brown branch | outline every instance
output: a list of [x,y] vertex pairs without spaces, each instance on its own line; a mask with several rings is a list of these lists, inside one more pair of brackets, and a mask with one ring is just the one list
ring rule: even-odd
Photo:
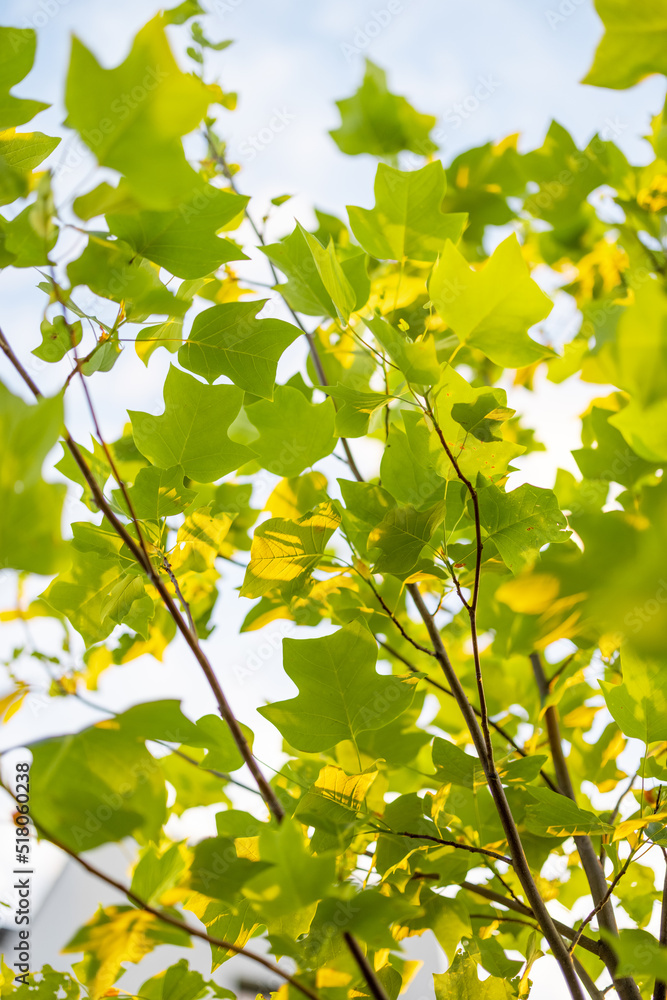
[[[577,835],[574,839],[585,874],[589,885],[595,908],[585,920],[581,930],[596,914],[600,913],[600,926],[613,936],[619,935],[610,897],[618,878],[612,884],[611,889],[608,889],[603,867],[597,855],[591,837],[586,835]],[[560,793],[576,803],[576,798],[563,749],[557,707],[549,704],[544,711],[544,715],[552,758]],[[618,963],[612,951],[612,958],[608,968],[619,996],[623,1000],[640,1000],[640,994],[636,985],[631,978],[615,978],[615,970]],[[529,656],[542,704],[546,704],[550,691],[540,656],[536,651]],[[571,950],[577,945],[575,940]]]
[[[663,858],[666,864],[663,886],[659,938],[659,944],[664,947],[667,946],[667,850],[663,847],[661,847]],[[666,1000],[667,994],[667,984],[661,980],[656,980],[653,995],[653,1000]]]
[[[284,810],[275,792],[261,771],[218,680],[212,665],[176,604],[163,581],[123,524],[112,510],[78,446],[65,427],[64,438],[69,450],[89,487],[97,505],[126,546],[136,561],[140,565],[159,594],[168,611],[200,666],[215,697],[220,714],[228,726],[236,745],[260,790],[270,812],[279,820],[284,816]],[[4,335],[0,329],[0,347],[37,398],[42,395],[11,348]]]
[[377,977],[375,972],[355,938],[348,932],[344,932],[343,937],[347,946],[359,968],[375,1000],[389,1000],[388,996]]
[[406,641],[410,643],[413,647],[431,657],[435,657],[435,653],[419,643],[410,636],[404,628],[397,617],[388,606],[378,591],[370,578],[362,576],[362,578],[368,585],[372,591],[378,602]]
[[[586,927],[596,915],[600,914],[603,909],[609,900],[616,886],[626,873],[635,853],[631,852],[621,869],[609,885],[607,890],[604,895],[596,905],[583,920],[577,932],[577,936],[573,941],[569,950],[574,951],[579,941],[581,934]],[[603,925],[601,919],[599,924]]]
[[435,836],[414,833],[406,831],[397,831],[394,835],[414,839],[430,841],[443,846],[448,846],[469,852],[490,857],[512,866],[513,862],[511,858],[494,851],[450,840],[446,840]]
[[412,583],[408,588],[414,602],[428,630],[433,646],[446,678],[468,727],[476,751],[484,770],[490,792],[507,839],[515,871],[532,911],[561,969],[571,995],[576,1000],[583,1000],[583,992],[572,963],[571,956],[558,931],[537,887],[524,852],[522,842],[499,776],[492,759],[488,756],[485,738],[474,711],[449,658],[437,625],[427,608],[417,585]]

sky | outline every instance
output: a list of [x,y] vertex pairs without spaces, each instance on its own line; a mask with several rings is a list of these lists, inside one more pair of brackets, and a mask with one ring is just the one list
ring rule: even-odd
[[[202,0],[212,12],[205,25],[212,39],[234,39],[235,45],[211,57],[206,71],[226,89],[240,92],[238,111],[221,114],[220,132],[228,139],[230,158],[241,164],[240,189],[257,196],[261,206],[277,194],[296,193],[269,221],[267,238],[277,238],[291,229],[294,217],[310,223],[314,206],[340,215],[348,203],[370,206],[376,162],[369,156],[345,157],[327,134],[340,123],[334,101],[350,95],[360,82],[366,57],[388,70],[391,90],[406,96],[420,111],[437,115],[444,163],[462,150],[518,132],[523,151],[540,145],[552,117],[566,127],[582,147],[597,132],[616,141],[638,163],[649,157],[642,137],[665,100],[664,80],[654,77],[625,92],[581,86],[603,28],[589,0],[334,0]],[[0,0],[1,23],[38,29],[39,41],[35,69],[16,93],[53,102],[53,107],[35,119],[35,128],[65,137],[53,159],[58,168],[58,196],[64,201],[92,186],[89,160],[77,154],[81,144],[61,125],[64,115],[61,99],[72,32],[78,35],[106,66],[116,65],[127,53],[134,33],[158,9],[152,0]],[[266,698],[289,696],[293,688],[280,672],[280,644],[290,625],[238,636],[238,627],[249,606],[234,593],[241,575],[226,572],[209,651],[230,699],[244,721],[257,728],[260,757],[273,754],[277,741],[252,709],[259,685]],[[182,697],[185,710],[195,718],[210,710],[207,686],[176,643],[164,664],[140,661],[105,675],[96,699],[115,710],[148,698]],[[575,417],[600,390],[571,383],[564,407],[562,386],[540,385],[539,410],[518,389],[513,399],[550,447],[549,456],[535,455],[516,477],[551,486],[555,462],[573,468],[569,450],[578,445]],[[114,377],[94,376],[89,383],[108,438],[120,433],[122,406],[161,411],[161,386],[170,358],[158,351],[147,370],[129,350],[119,361]],[[29,355],[40,339],[38,328],[43,306],[33,273],[0,273],[0,325],[44,390],[55,391],[60,376]],[[19,745],[34,737],[74,730],[98,718],[92,710],[37,699],[2,730],[0,748]],[[79,437],[88,429],[82,399],[73,388],[67,419]],[[539,995],[546,999],[563,995],[544,964]],[[0,652],[26,640],[13,625],[0,635]],[[13,582],[0,578],[0,607],[13,600]],[[46,649],[57,633],[48,623],[39,630],[39,641]],[[18,389],[12,372],[0,365],[0,377]],[[174,45],[182,50],[185,32],[173,31]],[[67,515],[82,517],[83,508],[73,502]],[[54,861],[45,856],[45,881]]]

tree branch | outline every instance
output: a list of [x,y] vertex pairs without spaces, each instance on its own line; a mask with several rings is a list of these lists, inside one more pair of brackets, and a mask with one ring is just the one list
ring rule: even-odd
[[[603,867],[589,836],[581,835],[574,838],[595,906],[582,926],[582,930],[591,918],[599,913],[600,926],[615,937],[619,934],[610,897],[617,880],[612,883],[612,888],[608,889]],[[576,798],[563,749],[557,707],[550,704],[543,710],[551,753],[560,793],[576,803]],[[611,961],[607,966],[621,1000],[640,1000],[639,990],[633,980],[629,978],[616,979],[615,972],[618,963],[612,950],[610,954]],[[529,655],[541,701],[544,706],[549,694],[549,687],[539,653],[534,652]]]
[[397,831],[394,835],[421,840],[426,840],[442,846],[448,846],[469,852],[490,857],[512,866],[513,862],[511,858],[494,851],[466,844],[456,841],[442,839],[434,836],[414,833],[406,831]]
[[[665,863],[665,871],[662,896],[659,941],[660,946],[667,946],[667,850],[663,847],[662,852]],[[667,984],[661,980],[656,980],[653,995],[653,1000],[666,1000],[667,994]]]
[[388,996],[378,979],[374,970],[356,940],[347,930],[343,935],[345,942],[367,983],[371,993],[375,1000],[389,1000]]
[[467,725],[478,756],[483,767],[490,791],[507,839],[515,871],[532,911],[561,969],[571,995],[576,1000],[583,1000],[583,992],[572,963],[571,956],[560,935],[536,885],[526,858],[520,836],[493,760],[488,756],[485,738],[471,704],[451,663],[438,628],[424,601],[417,584],[411,584],[408,588],[414,602],[427,628],[437,657]]

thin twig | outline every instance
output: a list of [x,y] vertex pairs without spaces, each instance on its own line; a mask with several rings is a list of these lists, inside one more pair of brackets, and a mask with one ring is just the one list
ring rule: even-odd
[[430,841],[443,846],[448,846],[469,852],[490,857],[512,866],[513,862],[511,858],[507,856],[494,851],[454,841],[442,839],[435,836],[414,833],[406,831],[397,831],[395,835],[413,839]]
[[389,1000],[388,996],[364,953],[355,938],[348,932],[344,932],[343,937],[348,948],[360,970],[375,1000]]

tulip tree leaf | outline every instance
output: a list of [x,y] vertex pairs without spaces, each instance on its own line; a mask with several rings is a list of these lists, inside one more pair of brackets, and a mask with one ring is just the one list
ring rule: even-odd
[[612,828],[591,812],[581,809],[570,799],[547,788],[532,786],[527,790],[534,801],[527,805],[525,821],[527,828],[536,835],[546,837],[550,836],[559,837],[593,834],[610,833]]
[[557,499],[552,491],[526,484],[510,492],[504,492],[491,483],[479,492],[480,520],[485,533],[495,545],[507,566],[515,573],[521,569],[530,555],[547,543],[566,541],[569,536],[567,529],[567,520],[560,510]]
[[383,348],[405,376],[409,382],[425,385],[433,385],[438,382],[441,372],[437,358],[433,339],[428,337],[417,342],[410,342],[394,327],[378,315],[375,319],[364,321]]
[[77,965],[77,975],[86,984],[91,1000],[101,1000],[119,977],[123,962],[130,961],[137,962],[162,943],[184,947],[190,944],[186,932],[163,922],[157,916],[130,906],[111,906],[100,910],[74,936],[64,948],[64,952],[84,952],[84,960]]
[[600,682],[609,709],[614,719],[625,735],[642,740],[647,744],[667,739],[667,678],[664,664],[661,659],[638,654],[629,643],[624,643],[621,652],[623,682],[617,685]]
[[214,481],[244,464],[252,456],[245,447],[230,440],[226,432],[238,414],[242,403],[243,391],[235,386],[209,386],[171,365],[164,387],[165,410],[162,415],[156,416],[138,411],[129,411],[136,446],[153,464],[166,469],[180,464],[187,476],[203,483]]
[[197,127],[210,103],[221,98],[219,88],[207,86],[193,75],[182,73],[169,47],[161,17],[157,16],[138,32],[128,57],[116,68],[104,69],[78,38],[73,39],[65,99],[68,114],[67,125],[77,131],[101,165],[113,168],[125,176],[130,190],[148,209],[169,210],[190,199],[200,183],[194,170],[188,165],[180,138]]
[[419,511],[410,506],[394,507],[386,513],[382,522],[369,533],[369,546],[378,548],[381,553],[374,566],[374,570],[382,573],[387,572],[400,576],[410,573],[416,565],[422,552],[429,543],[436,529],[445,518],[445,503],[439,503],[429,510]]
[[0,27],[0,131],[29,122],[36,114],[50,105],[41,102],[14,97],[10,94],[10,90],[24,79],[32,68],[35,56],[37,39],[35,31],[30,28]]
[[42,466],[48,453],[56,443],[61,432],[63,417],[63,404],[61,395],[41,400],[35,405],[28,405],[0,383],[0,429],[3,453],[0,468],[0,504],[2,511],[0,522],[0,567],[47,574],[57,571],[63,560],[60,520],[65,492],[64,486],[45,482],[41,477]]
[[68,266],[68,276],[73,287],[83,284],[98,296],[123,304],[128,317],[137,321],[142,320],[153,314],[164,314],[170,316],[182,316],[191,304],[178,293],[174,294],[160,281],[157,267],[148,260],[137,256],[128,244],[120,240],[110,241],[91,236],[83,253]]
[[326,750],[345,739],[355,742],[359,734],[387,725],[409,706],[413,696],[411,687],[394,676],[386,677],[378,675],[375,669],[377,654],[376,641],[366,627],[356,621],[328,636],[305,640],[287,639],[283,641],[284,670],[299,688],[299,695],[291,700],[274,703],[259,710],[279,729],[287,742],[296,749],[310,753]]
[[255,531],[252,544],[250,561],[241,592],[246,597],[259,597],[275,588],[293,591],[303,584],[321,559],[328,541],[341,522],[340,516],[333,505],[327,501],[295,521],[278,518],[273,518],[261,523]]
[[385,71],[367,59],[363,81],[355,96],[336,102],[342,121],[341,126],[330,134],[342,152],[351,155],[366,153],[381,157],[391,156],[403,150],[426,155],[434,152],[437,148],[428,135],[436,123],[435,117],[417,112],[404,97],[395,95],[388,90]]
[[278,243],[266,245],[261,248],[263,252],[275,266],[283,272],[288,279],[287,283],[277,286],[287,303],[296,311],[307,315],[320,316],[325,315],[335,318],[337,314],[335,306],[318,270],[304,230],[298,224],[292,233]]
[[473,270],[453,243],[448,243],[434,269],[428,286],[433,304],[442,318],[454,331],[461,341],[479,349],[498,365],[513,368],[529,365],[553,354],[551,350],[528,337],[527,330],[549,314],[553,304],[532,279],[516,236],[512,235],[501,243],[480,271]]
[[132,247],[135,252],[162,266],[176,276],[187,279],[203,277],[214,271],[224,262],[247,259],[246,255],[230,241],[219,237],[215,234],[243,212],[249,198],[202,185],[202,189],[174,212],[152,212],[148,211],[106,215],[107,222],[112,233]]
[[647,0],[596,0],[595,7],[604,24],[605,33],[598,47],[591,67],[581,83],[615,89],[627,89],[654,72],[667,75],[667,13],[662,4]]
[[[140,470],[134,483],[128,490],[134,515],[139,519],[159,520],[161,518],[178,514],[187,508],[197,496],[196,492],[185,487],[183,481],[183,469],[179,464],[166,470],[151,466]],[[118,504],[127,509],[122,490],[114,490],[114,496]]]
[[481,981],[477,972],[477,964],[471,957],[461,954],[457,954],[450,968],[445,973],[433,975],[435,994],[436,1000],[512,1000],[516,994],[511,984],[504,979],[493,975]]
[[211,307],[196,316],[188,339],[179,352],[179,362],[186,368],[213,382],[221,375],[227,376],[239,387],[255,395],[271,400],[273,396],[277,365],[283,353],[301,332],[296,326],[274,318],[257,318],[257,313],[266,305],[266,300],[248,302],[231,302]]
[[166,788],[157,762],[146,749],[142,739],[124,731],[122,724],[114,723],[111,728],[95,726],[73,735],[48,739],[34,744],[31,784],[39,801],[39,810],[35,805],[35,816],[51,833],[77,852],[89,850],[102,844],[118,841],[135,832],[149,839],[157,839],[166,815]]
[[294,477],[332,452],[336,441],[334,434],[335,411],[331,398],[319,404],[311,404],[300,391],[292,386],[276,386],[272,400],[261,400],[246,407],[245,411],[250,422],[257,430],[258,436],[248,442],[248,447],[257,457],[264,468],[279,476]]
[[350,225],[355,237],[367,253],[379,259],[401,261],[406,259],[434,262],[448,240],[457,241],[461,235],[467,218],[465,213],[446,214],[439,209],[446,192],[446,174],[441,162],[437,160],[416,171],[402,171],[383,164],[378,167],[375,183],[375,207],[370,210],[355,206],[348,206]]

